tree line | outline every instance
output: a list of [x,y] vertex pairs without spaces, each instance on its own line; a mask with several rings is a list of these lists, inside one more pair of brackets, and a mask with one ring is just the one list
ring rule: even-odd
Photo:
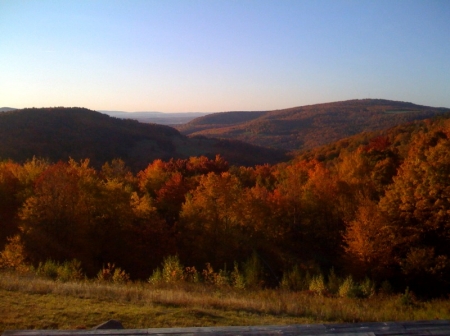
[[105,163],[101,169],[92,168],[87,160],[52,163],[35,157],[22,164],[7,160],[0,163],[0,251],[19,241],[25,257],[34,265],[50,260],[61,262],[77,259],[88,276],[93,276],[105,265],[112,263],[126,270],[134,278],[147,279],[167,256],[178,256],[182,264],[202,269],[208,264],[215,269],[226,268],[230,269],[256,255],[264,270],[263,278],[265,286],[278,286],[283,275],[295,269],[306,274],[327,274],[332,269],[343,276],[350,275],[358,279],[369,278],[378,283],[388,279],[395,288],[403,289],[408,286],[416,291],[445,293],[449,290],[450,250],[450,121],[443,118],[409,125],[409,135],[403,134],[404,128],[373,138],[351,150],[342,149],[337,157],[329,160],[301,157],[288,163],[250,167],[231,166],[222,158],[192,157],[188,159],[155,160],[137,174],[132,173],[120,159]]

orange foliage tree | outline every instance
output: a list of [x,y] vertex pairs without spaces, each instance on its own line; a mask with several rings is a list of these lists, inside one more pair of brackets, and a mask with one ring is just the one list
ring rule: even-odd
[[223,266],[223,262],[230,265],[242,255],[242,251],[247,250],[246,238],[241,234],[243,225],[241,213],[241,207],[242,189],[236,177],[226,172],[221,174],[211,173],[201,176],[198,187],[188,196],[181,210],[178,232],[179,247],[184,252],[179,256],[185,259],[187,264],[192,264],[200,267],[210,261],[214,266]]
[[355,218],[347,224],[344,239],[346,253],[345,258],[347,268],[354,276],[361,277],[368,276],[373,279],[382,280],[386,279],[391,276],[390,272],[391,268],[395,262],[392,254],[393,250],[392,239],[388,220],[380,210],[375,202],[369,199],[365,199],[360,202]]
[[413,279],[416,284],[433,279],[448,284],[445,279],[450,273],[450,178],[450,126],[427,133],[421,133],[416,136],[407,158],[399,170],[397,177],[380,202],[380,208],[387,216],[390,222],[391,242],[397,266],[408,279]]

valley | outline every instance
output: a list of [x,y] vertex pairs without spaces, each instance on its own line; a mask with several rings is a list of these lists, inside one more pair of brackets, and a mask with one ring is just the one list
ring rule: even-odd
[[[164,269],[181,281],[220,284],[243,289],[284,288],[291,291],[316,291],[336,296],[342,286],[358,297],[385,291],[388,286],[393,293],[402,293],[407,289],[423,297],[441,296],[449,292],[450,256],[448,231],[449,215],[450,116],[447,109],[424,108],[424,112],[411,112],[412,104],[370,101],[366,108],[377,110],[374,120],[393,111],[399,116],[417,117],[389,128],[358,133],[324,145],[289,155],[281,149],[260,147],[237,140],[211,138],[200,135],[185,136],[172,127],[115,118],[82,108],[58,108],[18,110],[0,113],[0,217],[0,268],[7,270],[33,269],[42,275],[61,277],[81,274],[89,279],[115,277],[124,281],[134,280],[164,281]],[[264,116],[266,112],[237,113],[235,119],[227,121],[226,115],[220,115],[216,123],[252,122]],[[355,130],[367,121],[364,115],[352,124],[338,124],[337,113],[327,112],[328,121],[337,118],[327,128]],[[311,123],[309,132],[317,132],[327,124]],[[422,113],[431,113],[434,117],[422,120]],[[281,142],[285,134],[277,133]],[[324,106],[318,106],[319,116]]]

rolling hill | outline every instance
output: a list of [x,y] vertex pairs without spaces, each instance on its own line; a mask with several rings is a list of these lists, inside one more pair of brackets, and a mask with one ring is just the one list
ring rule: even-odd
[[0,159],[11,159],[15,161],[22,162],[35,156],[49,159],[50,161],[66,160],[70,157],[77,160],[89,158],[94,166],[98,167],[107,161],[117,158],[121,158],[135,171],[143,169],[151,162],[156,159],[168,160],[172,158],[184,158],[203,155],[210,157],[220,154],[231,164],[240,165],[251,165],[280,162],[289,159],[283,151],[264,148],[244,143],[234,140],[222,140],[199,137],[188,138],[169,126],[161,125],[140,123],[134,120],[123,120],[83,108],[37,108],[17,110],[0,113]]
[[412,103],[377,99],[363,99],[304,106],[280,110],[261,112],[232,112],[216,113],[195,119],[187,124],[175,127],[183,134],[191,136],[198,135],[226,139],[234,139],[261,146],[284,149],[290,151],[314,148],[358,133],[386,129],[404,123],[429,118],[444,112],[450,112],[449,108],[436,108],[418,105]]
[[342,155],[356,152],[362,148],[367,151],[374,147],[379,148],[389,149],[396,153],[400,159],[399,164],[407,157],[412,146],[416,146],[412,140],[420,133],[426,134],[430,132],[438,132],[440,127],[449,123],[450,117],[450,113],[444,113],[432,118],[421,120],[415,120],[411,122],[403,123],[387,129],[373,131],[363,132],[315,148],[299,151],[295,157],[294,161],[306,160],[307,161],[314,160],[333,165],[340,161]]

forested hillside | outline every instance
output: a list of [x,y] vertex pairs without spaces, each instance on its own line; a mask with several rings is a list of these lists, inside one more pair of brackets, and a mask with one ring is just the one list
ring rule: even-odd
[[104,162],[119,158],[123,159],[132,170],[136,172],[144,168],[155,159],[187,158],[190,156],[205,155],[213,159],[216,154],[220,154],[233,164],[250,165],[269,163],[275,163],[287,160],[284,152],[255,146],[237,141],[199,138],[190,139],[182,135],[175,129],[167,126],[154,124],[145,124],[132,120],[124,120],[111,117],[91,110],[80,108],[47,108],[37,109],[33,108],[0,113],[0,159],[11,159],[21,162],[34,156],[48,159],[54,162],[60,160],[67,161],[70,157],[77,160],[89,158],[93,167],[100,168]]
[[441,294],[450,292],[450,120],[447,115],[431,120],[419,121],[396,127],[383,133],[350,138],[317,151],[306,153],[290,163],[249,167],[229,166],[223,158],[208,159],[204,157],[164,161],[156,160],[137,174],[132,174],[121,160],[105,163],[101,169],[93,169],[87,160],[54,163],[33,159],[23,164],[7,161],[0,163],[0,224],[3,267],[15,267],[18,261],[27,260],[35,265],[47,259],[60,261],[78,259],[88,275],[93,276],[104,265],[111,262],[130,272],[133,277],[146,278],[160,265],[164,257],[178,255],[184,265],[200,270],[208,263],[215,269],[232,269],[234,264],[240,266],[253,255],[260,261],[260,272],[256,275],[263,286],[279,286],[281,281],[293,289],[298,288],[295,275],[310,276],[329,273],[331,269],[342,276],[351,274],[356,279],[370,278],[380,284],[387,279],[394,288],[402,290],[408,286],[417,293]]
[[450,110],[443,108],[435,108],[417,105],[411,103],[376,99],[363,99],[297,107],[288,109],[263,112],[231,112],[211,114],[194,120],[185,125],[175,127],[185,135],[201,135],[220,138],[241,140],[252,144],[288,150],[296,150],[311,149],[329,143],[363,132],[387,129],[396,125],[416,120],[422,120]]

